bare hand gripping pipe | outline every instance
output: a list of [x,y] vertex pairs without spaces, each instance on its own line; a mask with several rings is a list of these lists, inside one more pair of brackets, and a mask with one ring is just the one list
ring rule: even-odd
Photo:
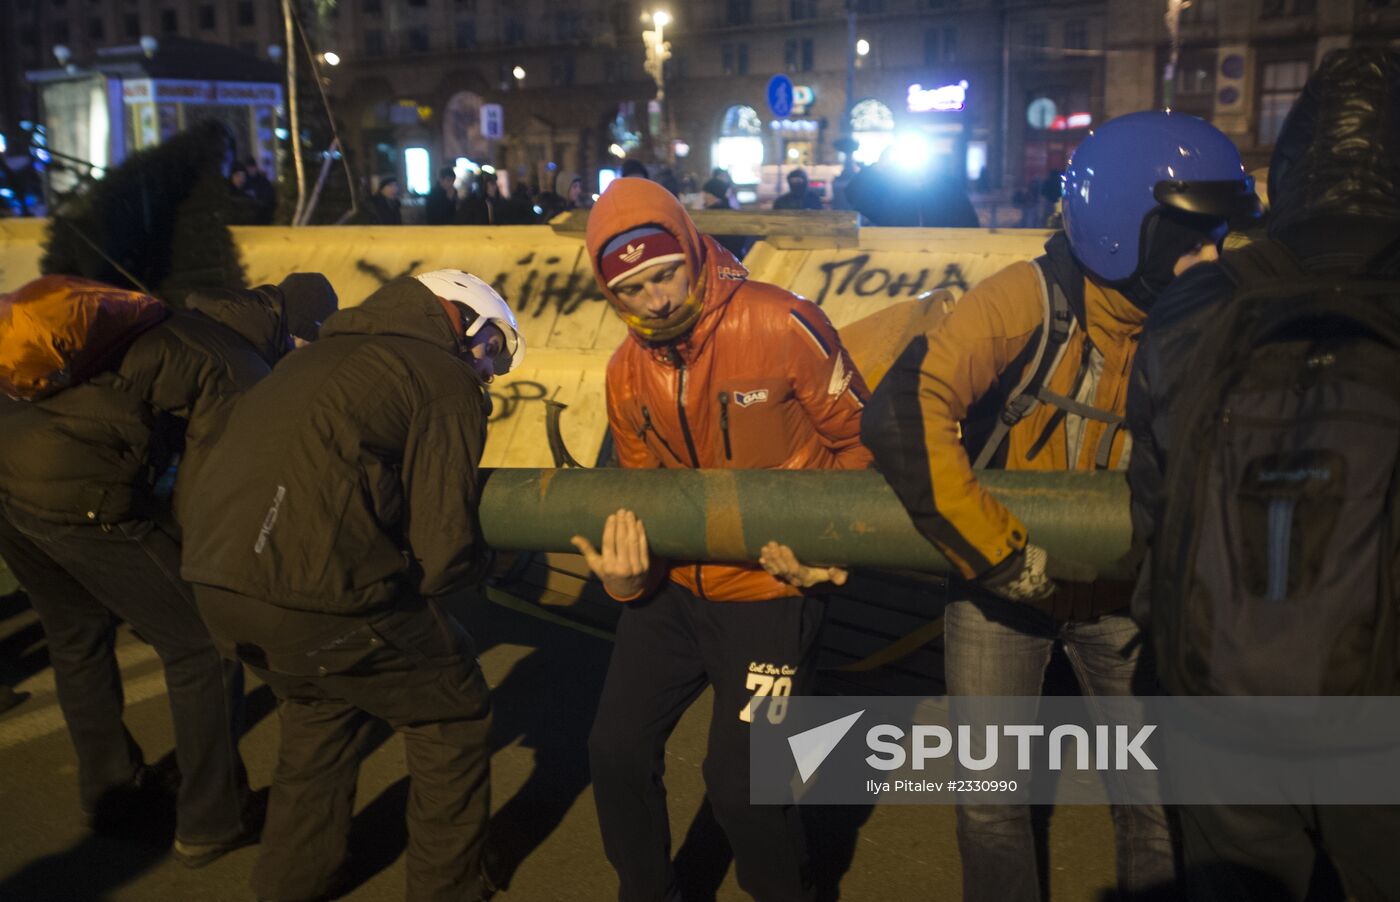
[[[624,506],[644,520],[652,554],[687,561],[756,561],[761,547],[771,539],[789,545],[804,563],[907,569],[936,573],[955,572],[946,559],[920,533],[883,477],[875,471],[540,469],[504,468],[485,472],[480,515],[484,538],[501,550],[574,551],[568,539],[579,533],[598,543],[606,516]],[[1123,473],[1042,473],[989,471],[978,474],[982,484],[1026,524],[1035,543],[1048,550],[1056,578],[1083,581],[1132,578],[1124,562],[1131,539],[1129,495]]]

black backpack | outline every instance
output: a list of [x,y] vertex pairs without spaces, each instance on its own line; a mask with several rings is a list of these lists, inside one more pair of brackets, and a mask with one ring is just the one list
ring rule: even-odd
[[1220,263],[1236,284],[1236,292],[1192,359],[1179,394],[1174,434],[1181,437],[1167,465],[1163,511],[1153,553],[1151,630],[1163,682],[1170,693],[1184,695],[1400,695],[1396,591],[1400,575],[1400,506],[1397,502],[1397,464],[1400,460],[1400,281],[1392,264],[1349,275],[1309,273],[1280,243],[1265,241],[1226,255]]

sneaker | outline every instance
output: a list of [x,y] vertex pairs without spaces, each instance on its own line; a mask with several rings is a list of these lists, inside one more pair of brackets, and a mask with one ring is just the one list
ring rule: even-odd
[[176,838],[173,848],[174,855],[186,868],[195,869],[204,867],[230,852],[255,844],[259,841],[266,814],[268,790],[264,789],[250,794],[243,813],[244,830],[231,840],[214,843],[191,843]]

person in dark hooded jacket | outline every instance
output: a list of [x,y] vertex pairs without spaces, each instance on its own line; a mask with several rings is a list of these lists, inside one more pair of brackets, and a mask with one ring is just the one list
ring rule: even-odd
[[489,807],[489,694],[469,638],[441,603],[473,585],[483,574],[484,550],[477,521],[478,477],[489,407],[485,386],[494,374],[519,365],[524,349],[512,312],[491,286],[464,272],[445,270],[390,282],[356,307],[332,316],[316,345],[289,358],[241,400],[205,469],[187,524],[182,574],[195,584],[199,607],[220,647],[252,668],[280,698],[281,748],[254,886],[260,898],[313,899],[333,891],[346,854],[361,741],[376,719],[404,734],[410,775],[407,897],[416,900],[475,900],[484,894],[481,859]]
[[313,325],[336,300],[323,276],[301,275],[250,291],[197,292],[186,298],[191,311],[173,311],[156,298],[72,276],[45,276],[0,299],[0,386],[10,398],[0,404],[0,553],[26,588],[46,632],[61,705],[78,758],[80,801],[95,829],[115,828],[150,801],[151,772],[123,723],[121,682],[113,653],[115,621],[125,620],[155,647],[165,667],[181,780],[177,802],[176,855],[189,866],[200,866],[258,837],[257,811],[249,809],[246,776],[237,751],[242,699],[242,667],[222,660],[198,615],[191,588],[178,578],[179,536],[161,478],[182,455],[174,498],[180,502],[239,393],[258,381],[299,336],[315,338]]
[[437,181],[429,193],[425,206],[427,225],[451,225],[457,217],[458,197],[456,187],[456,171],[451,167],[444,167],[439,170]]
[[819,210],[823,209],[822,199],[819,193],[810,190],[808,176],[804,169],[798,168],[790,172],[787,176],[788,192],[775,200],[773,210]]
[[953,176],[927,168],[903,168],[897,161],[893,147],[881,155],[878,163],[864,167],[848,181],[845,197],[852,207],[878,227],[978,228],[980,221],[962,183]]
[[[1400,53],[1390,49],[1357,47],[1331,52],[1310,79],[1284,123],[1269,167],[1268,239],[1285,249],[1311,278],[1341,280],[1398,257],[1400,236]],[[1218,806],[1181,807],[1183,847],[1190,898],[1208,900],[1304,899],[1320,854],[1330,858],[1351,899],[1400,899],[1400,871],[1394,864],[1394,838],[1400,831],[1400,808],[1373,806]],[[1133,601],[1133,616],[1145,625],[1151,620],[1154,542],[1162,515],[1168,462],[1186,442],[1181,421],[1192,398],[1182,390],[1190,372],[1200,368],[1194,352],[1216,329],[1238,290],[1225,265],[1213,263],[1192,268],[1159,297],[1146,325],[1131,376],[1127,400],[1127,420],[1135,448],[1129,468],[1135,546],[1145,557]]]

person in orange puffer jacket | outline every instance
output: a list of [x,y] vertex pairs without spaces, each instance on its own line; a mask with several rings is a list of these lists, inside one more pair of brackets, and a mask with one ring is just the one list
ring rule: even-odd
[[[802,566],[787,547],[769,543],[759,564],[661,561],[649,557],[643,523],[625,509],[608,518],[599,551],[583,536],[574,541],[613,598],[627,603],[617,629],[616,642],[589,745],[596,801],[605,849],[620,878],[620,899],[650,902],[678,898],[662,778],[665,738],[708,683],[715,688],[715,704],[704,774],[713,811],[732,843],[740,886],[760,900],[808,900],[814,892],[796,808],[749,805],[749,724],[763,697],[809,693],[824,600],[803,590],[846,580],[840,569]],[[711,237],[702,237],[678,201],[654,182],[629,178],[614,182],[591,212],[586,245],[602,290],[629,328],[629,337],[612,357],[607,370],[607,408],[618,459],[623,468],[865,469],[873,459],[858,437],[867,388],[824,313],[815,304],[773,285],[749,281],[744,266]]]

